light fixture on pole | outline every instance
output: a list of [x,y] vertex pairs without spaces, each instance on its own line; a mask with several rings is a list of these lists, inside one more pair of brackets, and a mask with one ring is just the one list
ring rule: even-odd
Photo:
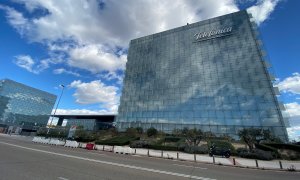
[[57,103],[56,107],[51,119],[50,123],[47,133],[48,135],[53,121],[53,119],[56,113],[58,106],[60,102],[61,98],[62,97],[65,86],[62,84],[59,86],[62,87],[62,90]]

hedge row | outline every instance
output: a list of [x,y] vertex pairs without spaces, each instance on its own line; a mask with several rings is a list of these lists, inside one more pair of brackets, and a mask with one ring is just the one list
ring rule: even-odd
[[112,145],[120,146],[129,145],[131,141],[138,140],[139,138],[130,137],[126,136],[117,136],[119,137],[115,137],[105,140],[100,140],[95,142],[95,144],[109,145],[114,146]]
[[293,150],[299,152],[300,152],[300,145],[289,144],[275,143],[265,143],[266,146],[267,144],[267,146],[279,149],[284,149]]
[[222,140],[210,140],[207,145],[209,146],[207,147],[211,147],[213,145],[220,148],[226,149],[230,149],[231,153],[232,154],[236,154],[236,151],[234,147],[230,142]]
[[252,159],[265,160],[273,160],[274,156],[273,158],[272,152],[262,150],[258,149],[254,149],[254,150],[250,152],[251,151],[239,151],[238,155],[241,157],[246,158]]
[[156,145],[149,145],[148,148],[150,149],[159,150],[174,151],[178,151],[178,147],[174,146],[170,146]]
[[275,158],[279,158],[281,157],[280,154],[277,149],[267,145],[263,144],[255,144],[255,147],[258,149],[265,151],[271,152],[272,156]]

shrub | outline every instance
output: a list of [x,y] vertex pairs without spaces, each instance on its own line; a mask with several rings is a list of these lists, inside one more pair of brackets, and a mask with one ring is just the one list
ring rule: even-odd
[[177,145],[178,151],[184,151],[185,147],[188,146],[186,143],[181,143]]
[[138,132],[136,128],[127,128],[125,134],[126,132],[126,136],[131,137],[136,137],[138,134]]
[[217,140],[211,140],[209,141],[208,142],[208,147],[212,146],[214,143],[214,146],[219,148],[226,149],[230,149],[230,150],[232,154],[236,154],[236,151],[234,147],[231,143],[227,141]]
[[112,145],[122,146],[127,145],[132,141],[139,139],[139,138],[130,137],[126,136],[118,136],[105,140],[101,140],[94,142],[97,144],[109,145],[114,146]]
[[256,148],[264,151],[268,151],[271,152],[274,158],[280,158],[280,155],[277,149],[263,144],[255,144],[255,146]]
[[299,152],[300,152],[300,145],[291,144],[275,143],[265,143],[265,145],[275,148],[280,149],[284,149],[293,150]]
[[184,151],[184,152],[196,154],[208,154],[208,149],[207,145],[204,145],[204,144],[200,146],[185,146]]
[[74,139],[79,142],[91,142],[96,140],[96,136],[94,134],[88,133],[86,135],[82,136],[75,137]]
[[45,129],[40,129],[38,130],[36,135],[39,136],[41,136],[46,137],[47,135],[47,130]]
[[148,141],[142,140],[135,140],[137,141],[133,141],[130,143],[130,147],[133,148],[148,148],[150,143]]
[[242,151],[238,154],[240,157],[252,159],[265,160],[272,160],[273,158],[273,157],[272,153],[268,151],[264,151],[259,149],[254,149],[250,152],[251,151]]
[[149,145],[149,149],[160,150],[172,151],[176,151],[179,149],[175,146],[170,146],[156,145]]
[[164,141],[167,142],[177,142],[181,140],[181,138],[180,137],[168,136],[166,137],[165,137]]
[[138,133],[139,134],[143,134],[143,132],[144,132],[142,127],[136,127],[136,129]]
[[149,137],[156,136],[158,132],[154,127],[152,127],[148,129],[147,132],[147,136]]
[[248,149],[246,148],[237,148],[236,150],[236,154],[239,155],[239,154],[248,152]]

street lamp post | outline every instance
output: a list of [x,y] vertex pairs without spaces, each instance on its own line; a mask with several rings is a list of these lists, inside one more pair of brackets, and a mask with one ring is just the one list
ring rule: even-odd
[[53,119],[55,115],[59,104],[62,96],[63,94],[64,88],[65,86],[61,84],[60,86],[62,87],[62,90],[57,103],[56,107],[51,119],[50,123],[47,133],[48,135],[53,121]]

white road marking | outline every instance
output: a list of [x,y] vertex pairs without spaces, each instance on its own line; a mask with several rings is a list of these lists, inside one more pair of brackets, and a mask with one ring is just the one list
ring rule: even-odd
[[192,166],[179,164],[172,164],[172,165],[185,167],[194,168],[206,170],[207,168],[200,167],[196,166]]
[[166,171],[153,169],[130,165],[117,163],[106,161],[99,160],[87,158],[65,154],[57,153],[43,150],[26,147],[3,142],[0,142],[0,144],[4,144],[20,148],[38,152],[60,156],[65,157],[82,160],[99,163],[115,166],[133,169],[144,171],[152,172],[157,173],[182,177],[193,179],[208,180],[217,180],[215,179],[207,178],[198,176],[194,176],[185,174],[178,173]]
[[69,180],[69,179],[62,177],[58,177],[58,179],[65,180]]

